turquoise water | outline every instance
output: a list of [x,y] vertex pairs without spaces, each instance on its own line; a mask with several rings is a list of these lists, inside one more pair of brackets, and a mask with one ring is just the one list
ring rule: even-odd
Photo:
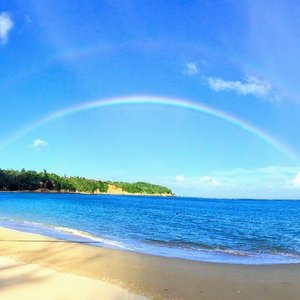
[[23,231],[43,234],[51,237],[89,243],[94,246],[99,246],[164,256],[215,262],[253,264],[288,263],[300,263],[300,201],[225,200],[169,197],[120,196],[104,195],[54,194],[21,193],[0,193],[0,226],[16,229]]

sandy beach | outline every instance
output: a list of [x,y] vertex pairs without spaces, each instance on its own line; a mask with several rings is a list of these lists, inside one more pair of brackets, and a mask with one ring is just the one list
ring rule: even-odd
[[1,299],[11,300],[26,299],[43,299],[47,300],[58,299],[114,299],[142,300],[147,298],[129,293],[128,291],[117,286],[103,281],[81,276],[58,271],[35,264],[25,263],[16,261],[7,257],[0,257],[0,295]]
[[[36,234],[30,234],[8,229],[0,228],[1,239],[0,248],[0,299],[7,299],[41,299],[43,294],[43,299],[143,299],[147,297],[153,299],[276,299],[299,299],[300,291],[300,264],[280,265],[263,265],[257,266],[208,263],[179,259],[174,259],[95,247],[80,243],[56,240]],[[44,297],[45,293],[48,298]]]

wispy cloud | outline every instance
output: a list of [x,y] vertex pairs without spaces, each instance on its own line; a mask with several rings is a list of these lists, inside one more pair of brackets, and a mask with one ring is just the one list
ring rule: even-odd
[[292,185],[296,187],[300,187],[300,172],[297,172],[297,173],[293,179],[292,180]]
[[216,186],[220,185],[220,182],[214,178],[209,176],[202,176],[204,177],[200,177],[200,183],[209,185]]
[[40,139],[37,139],[33,141],[30,146],[33,148],[38,149],[40,149],[48,145],[48,143]]
[[265,96],[269,94],[271,90],[271,85],[268,83],[261,80],[254,76],[247,76],[244,81],[228,81],[221,78],[215,77],[208,77],[207,80],[208,86],[213,90],[217,92],[223,91],[234,92],[241,95],[252,95],[260,97]]
[[14,25],[14,24],[9,14],[5,12],[1,12],[3,13],[0,13],[0,41],[3,45],[7,43],[9,34]]
[[297,167],[271,166],[253,169],[244,169],[240,168],[223,171],[217,171],[212,174],[217,178],[222,178],[224,182],[230,185],[258,186],[272,186],[275,188],[281,186],[289,187],[291,181],[298,169]]
[[221,182],[215,178],[210,176],[200,176],[190,177],[186,177],[182,175],[179,175],[175,177],[175,181],[179,184],[183,184],[183,182],[186,187],[196,188],[203,187],[211,186],[210,187],[214,186],[215,187],[221,184]]
[[177,175],[175,178],[176,181],[179,182],[184,182],[185,181],[185,177],[182,175]]
[[193,76],[199,73],[198,69],[197,64],[193,62],[190,62],[186,64],[185,67],[184,73],[190,76]]
[[177,181],[173,188],[176,193],[180,190],[182,194],[199,196],[200,197],[210,197],[241,198],[295,199],[299,199],[300,177],[300,171],[299,166],[288,167],[286,166],[269,166],[265,167],[252,169],[245,169],[241,168],[219,171],[213,171],[206,175],[189,177],[190,176],[185,176],[184,182]]

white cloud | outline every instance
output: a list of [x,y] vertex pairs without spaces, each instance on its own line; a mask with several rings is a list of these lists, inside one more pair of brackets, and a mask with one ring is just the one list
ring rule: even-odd
[[214,178],[209,176],[204,176],[200,178],[200,183],[210,185],[216,186],[220,184],[220,182]]
[[193,76],[197,74],[198,74],[199,71],[198,70],[196,63],[190,62],[191,63],[187,63],[185,67],[185,73],[191,76]]
[[179,183],[181,182],[174,183],[174,181],[169,185],[172,186],[176,194],[180,195],[181,194],[202,197],[225,198],[242,198],[265,199],[300,199],[300,171],[299,166],[278,166],[274,165],[260,168],[246,169],[240,168],[218,171],[212,171],[207,175],[189,177],[185,177],[184,185]]
[[269,166],[265,167],[253,169],[242,169],[240,168],[223,171],[217,171],[213,172],[214,176],[218,178],[222,178],[222,182],[234,186],[244,186],[251,187],[249,186],[274,187],[286,187],[290,186],[291,181],[291,177],[298,171],[298,167]]
[[184,182],[185,181],[185,177],[183,175],[179,175],[175,177],[175,180],[178,182]]
[[214,177],[206,176],[198,177],[200,176],[194,177],[190,177],[186,178],[185,176],[181,175],[177,175],[175,178],[175,179],[177,183],[181,183],[185,182],[185,186],[192,188],[200,188],[206,187],[217,186],[221,184],[221,182],[215,178]]
[[300,187],[300,172],[297,172],[297,173],[293,179],[292,181],[292,185],[296,187]]
[[204,189],[202,188],[213,189],[214,187],[230,189],[234,190],[238,188],[247,190],[259,188],[277,189],[281,188],[290,189],[291,185],[300,187],[300,174],[299,167],[292,167],[278,166],[270,166],[253,169],[247,169],[239,168],[220,171],[212,171],[207,175],[188,177],[181,175],[176,176],[175,178],[178,183],[184,181],[186,187]]
[[37,139],[33,141],[31,145],[31,147],[35,148],[36,149],[40,149],[48,145],[48,143],[40,139]]
[[249,76],[245,78],[244,82],[238,81],[227,81],[221,78],[213,77],[208,77],[207,80],[209,87],[213,90],[217,92],[222,91],[230,91],[234,92],[238,94],[244,95],[265,96],[271,91],[271,87],[269,83],[263,81],[254,76]]
[[13,27],[14,25],[14,24],[9,14],[4,12],[2,13],[0,13],[0,41],[2,44],[6,44],[8,40],[9,33]]

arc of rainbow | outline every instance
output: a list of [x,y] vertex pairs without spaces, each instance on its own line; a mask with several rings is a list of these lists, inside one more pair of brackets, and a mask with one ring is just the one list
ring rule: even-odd
[[248,132],[269,145],[288,158],[293,161],[299,163],[300,160],[296,152],[288,146],[283,143],[278,141],[274,138],[261,130],[246,122],[234,116],[198,102],[193,102],[182,99],[154,96],[142,95],[136,95],[132,96],[128,96],[112,98],[100,99],[94,101],[81,103],[74,106],[68,107],[54,112],[32,123],[26,127],[12,135],[12,136],[2,143],[2,148],[14,142],[24,136],[31,131],[52,121],[71,115],[71,114],[101,107],[122,105],[135,104],[153,104],[177,107],[202,113],[212,116],[225,121]]

